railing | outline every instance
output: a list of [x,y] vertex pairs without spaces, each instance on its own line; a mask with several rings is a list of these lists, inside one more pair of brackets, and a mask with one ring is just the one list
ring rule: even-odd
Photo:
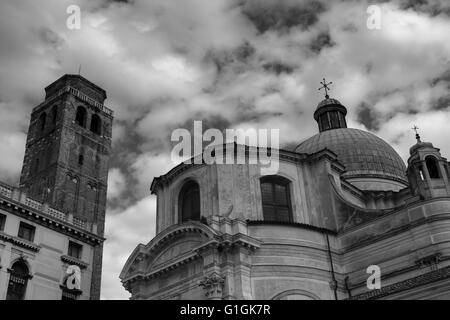
[[49,207],[47,213],[52,216],[58,219],[66,221],[68,220],[65,214],[53,208]]
[[25,204],[30,207],[37,210],[42,210],[42,205],[41,203],[30,198],[26,198],[25,200]]
[[12,195],[12,187],[7,186],[2,184],[0,184],[0,194],[5,196],[7,197],[11,197]]
[[84,230],[96,233],[93,225],[91,231],[91,224],[88,224],[86,221],[66,213],[62,212],[43,203],[25,196],[27,195],[19,190],[19,189],[0,183],[0,195],[22,203],[31,208],[45,214],[73,225]]
[[97,108],[101,111],[111,116],[113,116],[114,112],[113,111],[97,101],[91,98],[85,94],[78,90],[70,86],[67,86],[57,91],[59,92],[54,94],[49,97],[43,102],[36,107],[35,110],[39,109],[41,106],[45,105],[59,96],[66,92],[69,92],[91,105]]
[[84,229],[86,228],[86,221],[83,220],[75,217],[73,219],[73,224],[78,227]]
[[70,86],[68,87],[70,92],[82,100],[92,105],[102,111],[111,116],[113,116],[113,111],[105,106],[86,95],[80,91]]

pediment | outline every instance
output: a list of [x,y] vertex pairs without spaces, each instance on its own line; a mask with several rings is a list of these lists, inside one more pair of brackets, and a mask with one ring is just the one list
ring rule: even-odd
[[203,245],[216,241],[219,237],[219,233],[208,226],[198,222],[190,222],[172,226],[162,232],[146,245],[139,244],[128,259],[120,275],[120,279],[123,281],[137,276],[141,277],[145,277],[153,273],[175,265],[180,265],[197,257],[199,255],[195,250]]
[[146,271],[151,271],[151,269],[156,269],[161,266],[175,259],[183,256],[191,252],[200,245],[208,240],[207,238],[199,237],[198,235],[193,237],[191,236],[184,237],[180,237],[172,242],[168,245],[161,248],[157,254],[158,255],[152,255],[149,260],[149,267]]

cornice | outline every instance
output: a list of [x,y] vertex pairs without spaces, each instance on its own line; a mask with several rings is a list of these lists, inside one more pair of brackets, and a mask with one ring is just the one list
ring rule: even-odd
[[82,269],[88,268],[89,264],[79,259],[66,255],[62,255],[61,258],[62,261],[69,264],[78,266]]
[[103,242],[105,238],[96,235],[88,231],[67,222],[55,218],[50,215],[27,206],[21,203],[11,199],[7,199],[2,195],[0,195],[0,207],[2,207],[9,212],[26,219],[38,223],[43,226],[60,231],[84,242],[93,243],[91,244],[97,245]]
[[424,274],[402,281],[383,287],[380,289],[374,290],[351,297],[349,300],[369,300],[376,299],[384,297],[407,290],[431,283],[439,281],[450,277],[450,267],[446,267],[441,269],[440,269]]
[[0,231],[0,239],[21,247],[34,252],[38,252],[41,248],[40,246],[21,238],[9,235],[2,231]]

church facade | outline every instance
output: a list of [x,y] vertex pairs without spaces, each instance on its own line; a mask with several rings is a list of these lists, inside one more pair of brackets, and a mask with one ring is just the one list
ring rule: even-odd
[[[450,181],[449,164],[436,147],[416,136],[418,142],[411,147],[407,165],[390,145],[372,133],[347,127],[345,107],[338,101],[327,96],[318,106],[313,116],[319,127],[319,133],[301,143],[292,150],[271,150],[279,154],[279,168],[277,174],[261,175],[260,164],[180,164],[164,175],[153,179],[150,191],[157,196],[156,236],[147,244],[139,244],[131,254],[123,268],[120,278],[124,286],[131,294],[131,299],[202,299],[225,300],[242,299],[325,300],[364,299],[450,299]],[[373,268],[379,271],[380,286],[374,288],[367,284]],[[235,152],[236,144],[224,145],[224,152]],[[252,147],[245,147],[247,157],[252,153]]]
[[113,112],[103,105],[107,92],[79,75],[65,75],[45,88],[45,100],[32,111],[19,187],[15,187],[0,183],[0,299],[14,300],[33,299],[100,299],[100,290],[105,217],[108,164],[111,148],[111,135]]

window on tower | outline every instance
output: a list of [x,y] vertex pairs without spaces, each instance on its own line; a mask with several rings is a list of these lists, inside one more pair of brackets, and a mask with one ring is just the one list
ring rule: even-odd
[[188,181],[183,187],[180,192],[179,199],[179,206],[181,222],[192,220],[196,220],[196,221],[200,220],[200,196],[199,185],[193,181]]
[[52,124],[55,125],[57,121],[57,107],[56,105],[52,107],[52,113],[51,111],[52,117]]
[[267,176],[262,178],[261,179],[261,191],[263,212],[264,220],[270,221],[293,222],[289,188],[290,181],[280,176]]
[[324,131],[330,129],[330,125],[328,117],[328,115],[329,114],[325,113],[324,114],[320,116],[320,121],[322,129],[320,130]]
[[39,120],[39,125],[40,131],[43,131],[45,129],[46,121],[46,113],[44,112],[40,115]]
[[81,167],[84,163],[84,156],[81,154],[80,154],[78,159],[78,163]]
[[332,128],[338,128],[340,127],[339,123],[338,112],[336,111],[332,111],[331,113],[330,111],[331,127]]
[[100,117],[96,114],[94,114],[91,119],[90,130],[94,133],[98,135],[102,134],[101,133],[101,121]]
[[40,163],[39,158],[36,158],[34,162],[33,169],[34,173],[38,172],[39,170]]
[[435,157],[431,156],[426,156],[425,159],[426,166],[428,170],[429,175],[431,179],[436,179],[440,178],[439,170],[437,161]]
[[80,106],[77,109],[75,121],[75,123],[82,127],[85,127],[86,125],[86,110],[84,107]]

